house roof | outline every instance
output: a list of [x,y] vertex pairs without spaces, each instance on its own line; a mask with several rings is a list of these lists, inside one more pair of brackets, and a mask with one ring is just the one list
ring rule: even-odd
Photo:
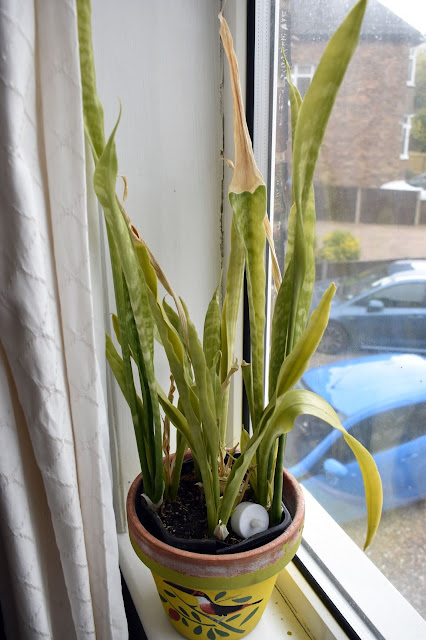
[[[291,14],[292,34],[300,38],[318,39],[329,38],[334,32],[354,5],[356,0],[291,0]],[[377,0],[369,0],[361,31],[361,38],[368,39],[387,39],[407,41],[414,45],[420,43],[423,39],[421,33],[383,5]]]

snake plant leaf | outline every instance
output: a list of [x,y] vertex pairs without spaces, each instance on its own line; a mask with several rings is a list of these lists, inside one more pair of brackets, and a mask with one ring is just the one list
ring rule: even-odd
[[233,102],[234,137],[235,153],[234,173],[229,188],[229,195],[236,227],[244,244],[250,316],[251,359],[253,371],[254,414],[251,419],[256,425],[260,418],[263,407],[263,367],[265,312],[265,292],[266,282],[264,258],[266,235],[263,221],[266,214],[266,190],[263,178],[256,163],[246,121],[241,89],[238,65],[229,28],[221,12],[219,16],[220,24],[220,33],[229,64]]
[[[229,262],[226,280],[226,288],[225,297],[222,310],[221,327],[221,335],[222,355],[220,365],[220,373],[221,383],[225,380],[234,359],[234,353],[237,321],[241,302],[243,287],[244,276],[245,252],[243,243],[236,228],[234,219],[232,219],[231,228],[231,244]],[[220,422],[220,439],[223,444],[226,438],[226,433],[229,397],[229,386],[223,394],[222,403],[222,412]]]
[[224,380],[234,359],[234,350],[236,331],[236,327],[240,305],[243,286],[245,257],[244,245],[236,228],[234,218],[231,225],[231,244],[229,262],[227,274],[225,298],[222,311],[221,332],[222,355],[221,366],[221,380]]
[[303,211],[308,198],[320,147],[331,111],[348,65],[357,45],[362,22],[368,0],[359,0],[329,41],[300,108],[295,131],[293,149],[293,174],[294,196],[296,206]]
[[127,401],[129,403],[126,380],[124,368],[123,360],[116,349],[114,344],[110,336],[106,332],[105,336],[106,344],[106,356],[109,364],[116,380],[124,397]]
[[172,333],[174,332],[169,332],[169,337],[171,341],[175,346],[175,350],[184,367],[184,373],[187,380],[187,384],[191,387],[193,380],[192,369],[188,351],[188,332],[186,318],[185,321],[186,339],[185,340],[184,332],[179,314],[163,299],[162,304],[158,304],[160,308],[165,311],[162,314],[165,321],[169,321],[170,325],[175,329],[177,336]]
[[181,432],[177,431],[177,442],[173,468],[172,471],[172,479],[169,496],[171,500],[175,500],[178,492],[181,474],[182,466],[184,460],[184,456],[186,452],[188,447],[188,443],[186,439],[182,436]]
[[219,300],[219,291],[220,285],[218,285],[209,304],[207,312],[205,317],[203,337],[203,346],[207,367],[211,368],[213,362],[221,348],[221,343],[220,328],[221,322]]
[[253,390],[252,369],[252,365],[244,361],[241,364],[241,369],[246,393],[249,407],[249,411],[250,415],[254,415],[254,405]]
[[[232,468],[228,481],[227,490],[223,498],[219,515],[222,521],[226,523],[229,518],[242,481],[253,456],[263,440],[266,450],[271,450],[277,438],[289,432],[294,427],[294,421],[298,415],[305,414],[313,415],[323,420],[341,432],[346,442],[353,452],[359,464],[363,478],[365,491],[367,510],[367,531],[364,549],[369,546],[379,525],[383,499],[381,479],[374,460],[365,447],[343,428],[335,412],[326,401],[312,392],[300,389],[294,389],[283,395],[277,401],[277,409],[261,434],[253,435],[243,454],[237,459]],[[268,480],[258,467],[258,484],[267,484]]]
[[[223,396],[222,387],[217,369],[219,365],[219,354],[217,354],[218,357],[214,360],[212,365],[210,369],[210,375],[212,382],[214,394],[216,415],[219,422],[222,414],[222,400]],[[219,423],[219,440],[220,438],[221,431],[220,426],[220,421]],[[220,441],[219,445],[224,445],[224,443]]]
[[264,186],[264,180],[256,164],[245,115],[245,110],[242,95],[238,63],[234,48],[231,34],[226,21],[223,17],[222,10],[218,15],[220,22],[220,34],[225,52],[229,63],[233,101],[233,112],[235,153],[234,171],[229,189],[230,193],[240,194],[245,192],[254,193],[259,186]]
[[[200,470],[206,499],[208,528],[211,535],[217,523],[218,495],[217,487],[218,483],[217,473],[213,477],[211,462],[211,449],[206,447],[205,436],[201,427],[201,409],[196,390],[192,389],[185,374],[183,359],[183,348],[177,333],[165,316],[165,312],[154,298],[151,291],[151,307],[155,321],[159,329],[162,342],[179,394],[179,402],[188,425],[190,437],[187,437],[195,460]],[[161,403],[165,411],[167,410],[170,419],[175,425],[171,410],[160,395]],[[179,356],[174,349],[178,343],[182,350]]]
[[268,217],[266,215],[263,221],[265,229],[266,237],[269,247],[271,259],[271,265],[272,277],[276,292],[278,292],[282,281],[280,269],[278,261],[276,254],[272,228]]
[[103,109],[97,93],[91,29],[91,6],[89,0],[77,0],[78,37],[79,43],[79,55],[80,61],[82,93],[84,108],[84,121],[86,134],[91,147],[94,159],[96,164],[105,146],[104,125],[104,118]]
[[184,415],[169,399],[159,384],[157,382],[157,390],[160,403],[165,413],[172,423],[185,438],[187,440],[190,447],[196,449],[193,442],[187,421]]
[[[126,318],[133,313],[129,307],[128,296],[125,295],[125,283],[116,246],[112,236],[108,221],[106,225],[110,251],[112,272],[117,310],[118,330],[122,355],[121,364],[124,377],[125,397],[131,412],[138,452],[142,470],[146,479],[146,493],[153,496],[155,483],[154,477],[155,473],[155,466],[149,459],[152,449],[147,447],[147,423],[145,411],[141,401],[136,392],[133,377],[129,331]],[[115,355],[116,366],[118,361],[118,354]],[[116,368],[112,367],[114,374],[116,373]],[[121,387],[123,382],[118,380]],[[111,349],[112,345],[107,345]]]
[[[212,467],[217,466],[218,453],[219,449],[219,435],[216,412],[215,395],[209,369],[206,362],[203,349],[195,328],[189,317],[186,307],[183,305],[187,318],[188,335],[191,360],[193,367],[197,390],[202,421],[203,432],[205,436],[205,441],[209,454],[209,461]],[[216,472],[213,477],[216,498],[219,502],[219,482]]]
[[112,324],[115,336],[116,336],[117,341],[121,346],[121,339],[119,327],[119,323],[118,318],[116,314],[112,313],[111,316]]
[[[271,399],[275,392],[278,375],[285,357],[288,352],[288,335],[292,288],[293,280],[293,258],[291,258],[287,266],[284,277],[276,298],[272,317],[271,332],[271,341],[269,367],[269,383],[268,398]],[[287,243],[290,244],[290,236]]]
[[304,414],[312,415],[323,420],[342,433],[344,439],[354,454],[360,467],[364,483],[367,512],[367,532],[364,546],[364,550],[369,546],[379,525],[383,500],[381,479],[375,461],[366,448],[344,429],[336,413],[325,400],[311,391],[299,389],[295,389],[280,397],[277,401],[277,409],[266,428],[264,435],[266,446],[271,446],[277,437],[293,428],[295,418],[299,415]]
[[290,67],[287,60],[284,52],[284,48],[282,46],[282,56],[285,64],[287,76],[287,80],[289,88],[290,106],[291,120],[291,124],[292,140],[294,140],[298,116],[301,104],[302,104],[302,98],[300,92],[294,84],[292,80],[291,72]]
[[251,359],[253,374],[253,386],[254,412],[252,419],[254,426],[259,422],[263,407],[263,385],[265,306],[266,276],[264,262],[266,235],[263,222],[266,211],[266,186],[260,185],[253,194],[249,192],[238,193],[230,192],[229,197],[233,210],[237,228],[243,241],[245,249],[246,271],[250,322]]
[[[171,295],[175,303],[181,323],[182,331],[185,343],[187,343],[187,335],[186,318],[180,299],[173,289],[166,275],[152,252],[123,209],[121,209],[127,221],[133,244],[136,250],[140,247],[144,248],[148,254],[151,266],[159,280],[169,295]],[[157,294],[153,289],[153,293]]]
[[[94,184],[96,193],[104,212],[109,236],[111,253],[111,245],[115,246],[128,291],[132,312],[136,326],[139,344],[144,365],[144,375],[146,375],[146,386],[149,394],[153,415],[155,449],[150,451],[151,463],[155,477],[154,494],[149,496],[156,503],[161,498],[163,489],[162,472],[161,433],[161,421],[157,395],[153,362],[152,358],[153,348],[153,320],[151,314],[147,311],[149,307],[148,288],[138,259],[134,250],[126,221],[123,216],[115,196],[115,185],[117,173],[117,162],[114,139],[118,124],[118,120],[97,164],[94,175]],[[120,333],[123,341],[123,328],[120,323]]]
[[277,397],[283,394],[295,385],[305,372],[309,364],[309,360],[314,354],[321,340],[327,325],[333,297],[336,291],[336,286],[332,282],[323,295],[319,304],[310,317],[308,324],[292,351],[285,360],[280,370],[277,381],[276,390]]
[[142,245],[135,245],[135,251],[144,274],[147,285],[150,289],[155,297],[157,297],[157,278],[156,273],[151,263],[150,258],[148,251],[146,247]]

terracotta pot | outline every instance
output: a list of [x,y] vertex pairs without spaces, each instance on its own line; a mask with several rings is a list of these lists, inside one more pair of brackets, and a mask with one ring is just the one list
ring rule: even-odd
[[189,552],[171,546],[159,540],[149,533],[137,516],[136,503],[142,492],[142,475],[136,478],[129,491],[127,501],[127,512],[130,540],[137,555],[152,572],[165,612],[176,630],[186,637],[192,639],[201,638],[211,640],[225,637],[231,640],[243,637],[253,629],[262,615],[273,589],[278,574],[295,554],[301,541],[304,519],[304,499],[300,486],[291,474],[283,470],[283,500],[294,520],[283,533],[270,542],[252,550],[233,554],[221,555],[211,555]]

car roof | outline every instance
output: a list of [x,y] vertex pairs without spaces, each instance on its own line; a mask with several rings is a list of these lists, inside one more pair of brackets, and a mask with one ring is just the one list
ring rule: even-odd
[[426,279],[426,271],[404,271],[400,272],[393,273],[378,280],[377,282],[380,282],[381,285],[385,285],[393,283],[404,282],[414,282],[419,281],[424,282]]
[[426,359],[417,354],[387,353],[346,360],[342,360],[308,370],[303,377],[303,384],[325,399],[337,411],[348,417],[364,412],[370,407],[375,407],[375,411],[387,407],[391,404],[402,405],[417,401],[426,401]]

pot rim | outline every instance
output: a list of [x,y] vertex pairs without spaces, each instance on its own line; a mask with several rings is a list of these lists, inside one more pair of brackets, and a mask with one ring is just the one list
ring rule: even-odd
[[174,571],[178,571],[184,574],[193,575],[201,573],[207,577],[213,577],[219,575],[216,570],[219,564],[223,567],[232,575],[241,575],[249,572],[253,572],[279,562],[283,555],[287,555],[293,548],[300,540],[304,519],[304,498],[300,485],[288,471],[283,468],[284,486],[287,496],[292,498],[296,508],[293,517],[293,521],[285,531],[272,541],[250,550],[231,554],[212,555],[192,552],[173,547],[153,536],[141,523],[136,512],[135,503],[142,479],[142,474],[138,475],[131,485],[127,498],[127,514],[130,536],[133,544],[149,559]]

